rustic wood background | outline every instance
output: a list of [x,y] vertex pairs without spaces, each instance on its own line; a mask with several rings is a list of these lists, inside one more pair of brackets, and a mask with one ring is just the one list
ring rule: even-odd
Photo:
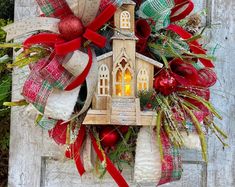
[[[223,150],[221,145],[215,137],[210,134],[208,138],[209,152],[209,162],[207,166],[201,159],[200,155],[192,151],[183,151],[184,157],[184,173],[181,181],[164,186],[172,187],[170,186],[197,187],[235,187],[235,127],[234,123],[235,119],[235,85],[233,82],[235,78],[235,44],[235,31],[234,33],[235,26],[234,22],[235,18],[235,0],[211,0],[203,1],[197,0],[196,6],[198,11],[205,8],[208,14],[206,21],[207,26],[212,27],[212,31],[208,33],[207,41],[211,41],[209,48],[214,49],[217,57],[216,64],[216,69],[219,79],[218,83],[212,89],[212,94],[213,102],[220,111],[224,118],[220,125],[229,135],[229,148]],[[9,187],[49,187],[106,186],[117,186],[109,176],[101,180],[95,178],[92,174],[86,174],[84,177],[80,178],[72,161],[65,161],[63,157],[64,150],[49,140],[47,133],[34,125],[33,121],[29,120],[24,113],[24,109],[14,108],[12,111],[10,153]],[[15,0],[15,20],[36,16],[37,8],[33,0]],[[19,70],[14,72],[13,81],[13,101],[21,98],[20,93],[20,89],[27,75],[27,70]],[[132,179],[132,171],[127,170],[125,176],[130,182]],[[133,184],[130,186],[154,186],[154,184]]]

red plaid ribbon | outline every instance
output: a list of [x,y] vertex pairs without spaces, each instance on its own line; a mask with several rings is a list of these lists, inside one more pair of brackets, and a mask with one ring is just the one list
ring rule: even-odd
[[50,61],[49,61],[45,59],[41,60],[34,65],[31,70],[31,72],[23,87],[23,91],[22,93],[27,101],[31,103],[37,108],[39,112],[43,113],[49,96],[52,92],[54,86],[55,87],[62,90],[70,83],[73,77],[69,72],[64,69],[61,63],[62,63],[63,58],[56,56]]
[[[64,58],[60,56],[64,56],[79,49],[82,44],[83,37],[88,40],[92,41],[96,45],[99,47],[104,47],[106,42],[106,38],[95,32],[112,17],[116,10],[115,6],[111,4],[94,20],[87,26],[86,31],[82,36],[73,40],[67,42],[62,39],[59,34],[43,33],[35,35],[28,38],[24,43],[25,48],[29,47],[35,44],[43,44],[48,45],[55,48],[56,55],[52,54],[53,58],[48,60],[44,60],[34,66],[33,67],[30,75],[24,85],[23,90],[23,94],[26,100],[31,103],[42,113],[43,113],[49,96],[52,92],[53,87],[64,90],[69,91],[77,87],[82,84],[85,80],[88,74],[91,67],[92,61],[92,53],[90,48],[88,47],[88,51],[89,61],[87,66],[83,72],[79,76],[75,78],[67,71],[66,71],[62,65]],[[46,15],[58,17],[60,18],[66,15],[70,14],[69,11],[66,11],[68,6],[66,1],[52,0],[47,0],[45,1],[37,1],[46,14]],[[65,5],[65,12],[61,13],[60,12]],[[52,8],[49,12],[45,7]]]
[[182,173],[182,165],[181,156],[178,149],[172,145],[171,144],[168,137],[167,136],[163,131],[161,134],[161,139],[163,147],[163,152],[162,171],[162,175],[159,183],[157,184],[160,185],[174,181],[179,180],[180,180]]
[[71,14],[73,14],[71,10],[66,1],[67,0],[36,0],[41,10],[44,14],[47,17],[51,17],[62,18],[67,16]]

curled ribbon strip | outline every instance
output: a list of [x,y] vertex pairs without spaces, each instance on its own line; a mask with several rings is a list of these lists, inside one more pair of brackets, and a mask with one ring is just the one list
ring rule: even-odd
[[79,130],[79,134],[78,132],[77,138],[74,143],[69,146],[69,149],[67,149],[65,155],[67,158],[74,159],[77,169],[81,177],[85,173],[85,169],[82,163],[80,154],[83,143],[85,139],[86,133],[86,129],[84,125],[81,125],[80,129]]
[[[186,40],[191,38],[194,36],[183,29],[183,28],[177,25],[171,24],[167,27],[167,29],[172,31],[179,35],[182,38]],[[206,53],[206,52],[197,41],[191,41],[187,43],[189,44],[189,46],[193,53],[194,52],[196,54],[201,54],[205,55]],[[205,67],[210,67],[210,68],[214,67],[214,66],[211,60],[206,59],[202,58],[199,58],[199,59]]]
[[194,3],[190,0],[175,0],[175,7],[172,9],[171,14],[170,20],[171,22],[175,22],[185,18],[187,16],[193,11],[194,7]]

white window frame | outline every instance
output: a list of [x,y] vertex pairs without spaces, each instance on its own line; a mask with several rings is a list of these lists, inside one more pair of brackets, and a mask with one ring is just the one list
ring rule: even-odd
[[122,13],[121,11],[120,18],[120,28],[129,29],[131,24],[130,23],[130,18],[131,20],[130,13],[127,11],[123,11]]
[[[149,78],[148,71],[146,69],[142,68],[141,70],[140,68],[137,78],[137,90],[139,91],[144,90],[149,90]],[[147,87],[148,88],[144,89],[144,84],[148,85],[147,86]],[[138,88],[141,87],[141,89]]]
[[99,72],[98,85],[98,95],[101,96],[106,96],[110,94],[109,91],[109,90],[110,74],[108,66],[106,64],[102,64],[99,68]]
[[[125,97],[133,97],[134,93],[134,76],[133,65],[130,60],[130,59],[127,54],[124,47],[123,49],[122,47],[120,55],[117,58],[117,60],[115,60],[113,71],[113,94],[114,96]],[[125,88],[126,84],[124,76],[125,76],[125,71],[128,69],[131,74],[132,79],[130,85],[132,89],[131,88],[131,92],[130,96],[125,96]],[[116,77],[116,73],[117,75],[118,70],[121,70],[122,74],[122,80],[121,82],[117,82]],[[122,94],[119,96],[116,91],[116,85],[121,85],[122,89]],[[121,62],[124,60],[126,63],[125,67],[122,67]]]

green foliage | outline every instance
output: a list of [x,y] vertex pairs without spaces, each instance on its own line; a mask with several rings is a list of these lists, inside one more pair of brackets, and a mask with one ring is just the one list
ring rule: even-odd
[[5,74],[0,80],[0,104],[1,106],[3,102],[7,99],[8,99],[10,93],[11,87],[11,76],[9,74]]
[[157,104],[155,97],[156,99],[156,92],[154,90],[146,91],[148,90],[143,90],[138,92],[138,96],[140,99],[140,104],[141,110],[148,110],[157,109],[158,105],[158,102]]
[[[10,110],[8,107],[4,107],[3,104],[5,101],[9,101],[11,96],[11,72],[7,69],[6,64],[10,62],[11,60],[12,53],[12,49],[4,49],[0,47],[0,167],[0,186],[6,186],[7,182],[8,168],[9,144],[10,130]],[[10,14],[8,13],[13,13],[13,8],[12,4],[15,2],[11,1],[5,0],[0,0],[0,18],[12,18],[14,14]],[[5,41],[6,34],[1,28],[8,24],[12,22],[13,21],[8,20],[0,19],[0,43],[6,42]],[[11,11],[10,6],[12,6],[12,10]]]
[[0,0],[0,18],[6,19],[10,19],[13,20],[14,16],[14,0]]
[[[10,49],[0,48],[0,117],[2,118],[5,116],[9,115],[9,109],[2,106],[3,102],[8,101],[9,101],[11,93],[11,75],[7,68],[6,67],[6,63],[7,63],[12,60],[10,59],[12,58],[8,57],[12,55],[12,50]],[[0,42],[5,42],[5,41],[6,34],[1,28],[10,23],[11,23],[11,21],[2,19],[0,19]]]

